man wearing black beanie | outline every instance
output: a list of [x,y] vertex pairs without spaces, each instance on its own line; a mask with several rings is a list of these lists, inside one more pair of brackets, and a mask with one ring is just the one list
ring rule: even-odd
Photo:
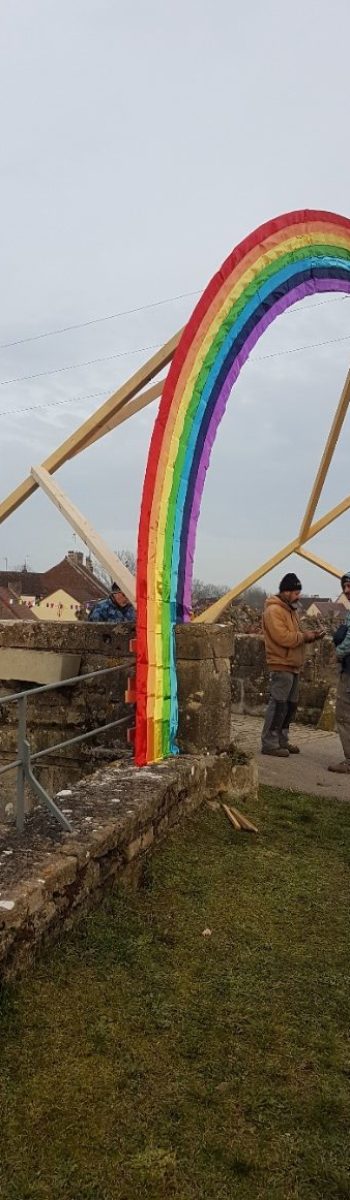
[[270,669],[270,694],[262,734],[262,753],[286,758],[292,753],[299,753],[299,748],[289,742],[289,726],[296,713],[299,695],[299,674],[305,658],[305,645],[325,635],[320,631],[302,631],[297,614],[297,606],[302,588],[301,582],[294,573],[287,573],[281,581],[278,595],[267,598],[263,616],[263,629],[267,662]]

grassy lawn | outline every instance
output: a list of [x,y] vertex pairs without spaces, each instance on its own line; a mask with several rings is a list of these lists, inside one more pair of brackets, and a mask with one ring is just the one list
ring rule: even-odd
[[[234,833],[222,813],[204,809],[181,825],[148,861],[142,891],[119,892],[42,960],[27,980],[3,994],[0,1008],[0,1200],[297,1200],[339,1200],[350,1195],[349,1150],[350,1088],[350,952],[349,948],[350,806],[264,789],[254,812],[260,831],[259,838]],[[208,926],[212,936],[201,936]]]

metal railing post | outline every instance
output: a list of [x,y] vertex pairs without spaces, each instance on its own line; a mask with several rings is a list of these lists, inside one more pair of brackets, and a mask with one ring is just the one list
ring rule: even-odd
[[38,760],[73,745],[83,743],[128,723],[130,718],[126,716],[106,723],[84,733],[46,747],[32,754],[26,728],[27,712],[27,698],[69,687],[100,676],[107,676],[119,671],[124,671],[129,664],[122,662],[117,665],[56,682],[27,689],[21,692],[3,696],[0,695],[0,711],[5,704],[14,703],[18,705],[17,756],[15,760],[0,767],[0,776],[10,770],[16,770],[17,775],[16,784],[16,824],[19,832],[23,831],[25,823],[25,790],[26,786],[48,809],[52,815],[66,832],[72,832],[72,827],[65,814],[60,810],[33,773],[32,764]]
[[25,807],[25,790],[26,772],[25,768],[26,756],[25,750],[26,728],[26,715],[27,705],[26,696],[22,696],[18,703],[18,723],[17,746],[18,755],[17,778],[17,784],[16,793],[17,797],[16,814],[16,823],[18,831],[22,832],[24,827]]
[[25,772],[26,779],[32,791],[37,798],[46,805],[50,812],[57,820],[61,827],[67,832],[72,833],[73,831],[72,826],[67,817],[60,810],[34,775],[31,769],[31,764],[30,747],[29,743],[25,739],[23,754],[24,752]]

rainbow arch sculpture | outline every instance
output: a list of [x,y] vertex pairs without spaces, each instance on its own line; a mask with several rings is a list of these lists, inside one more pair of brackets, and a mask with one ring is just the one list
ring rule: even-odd
[[190,619],[191,591],[196,534],[202,494],[212,448],[231,390],[252,349],[269,325],[289,307],[309,294],[334,291],[350,293],[350,220],[336,214],[315,210],[303,210],[285,214],[259,227],[233,250],[206,288],[182,334],[166,380],[150,446],[143,491],[139,529],[137,579],[137,635],[135,760],[141,766],[176,753],[177,695],[174,625]]

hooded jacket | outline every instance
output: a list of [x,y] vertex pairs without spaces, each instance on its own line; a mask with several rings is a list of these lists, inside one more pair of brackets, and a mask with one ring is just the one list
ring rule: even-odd
[[337,658],[341,665],[341,673],[350,674],[350,610],[346,614],[344,623],[337,629],[333,635],[333,641],[335,645]]
[[135,610],[131,603],[123,607],[115,604],[110,597],[97,602],[90,613],[88,619],[91,622],[111,622],[115,623],[134,622],[136,617]]
[[276,595],[267,599],[264,610],[262,622],[267,662],[272,671],[289,671],[298,674],[304,662],[305,652],[304,634],[301,629],[296,611],[280,596]]

